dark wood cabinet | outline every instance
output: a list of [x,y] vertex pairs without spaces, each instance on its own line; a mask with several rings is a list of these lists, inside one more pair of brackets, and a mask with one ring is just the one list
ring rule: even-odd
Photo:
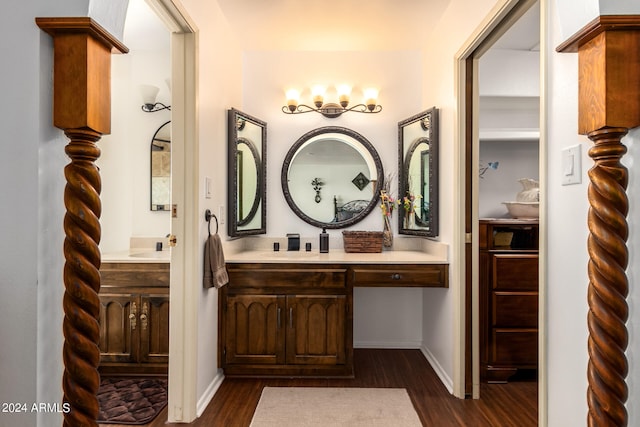
[[292,263],[226,263],[230,282],[220,289],[219,308],[219,364],[228,376],[353,376],[353,287],[448,287],[448,264],[348,264]]
[[351,306],[352,290],[347,284],[345,267],[325,265],[302,266],[291,264],[227,264],[230,283],[221,289],[220,308],[220,360],[227,376],[277,375],[288,376],[352,376],[352,325]]
[[99,322],[100,326],[100,346],[101,357],[99,370],[102,375],[123,375],[127,374],[146,375],[166,375],[168,371],[169,333],[169,263],[104,263],[101,268],[101,288],[99,295],[101,306]]
[[538,220],[498,219],[480,220],[480,254],[479,258],[480,288],[480,349],[481,379],[490,382],[505,382],[520,369],[537,369],[538,357]]

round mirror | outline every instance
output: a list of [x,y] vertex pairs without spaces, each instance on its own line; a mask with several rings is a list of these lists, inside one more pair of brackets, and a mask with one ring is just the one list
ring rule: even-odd
[[237,185],[237,211],[238,215],[237,222],[237,226],[243,226],[249,223],[254,217],[260,204],[260,187],[262,181],[258,178],[262,176],[261,167],[261,159],[259,151],[250,139],[242,138],[238,138],[237,143]]
[[150,207],[152,211],[168,211],[170,207],[171,175],[171,122],[167,121],[157,129],[152,138],[150,149],[151,155],[151,173],[150,186],[151,202]]
[[381,160],[373,145],[362,135],[352,130],[341,127],[324,127],[310,131],[298,139],[287,153],[282,169],[281,182],[285,198],[291,209],[304,221],[315,226],[329,228],[343,228],[359,222],[367,216],[376,205],[383,183],[383,172]]

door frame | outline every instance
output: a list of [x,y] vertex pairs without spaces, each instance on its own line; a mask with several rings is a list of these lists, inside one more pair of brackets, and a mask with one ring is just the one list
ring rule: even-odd
[[171,232],[177,238],[177,245],[171,248],[170,293],[171,311],[169,329],[168,422],[191,422],[197,418],[197,334],[192,332],[198,330],[198,312],[192,308],[198,306],[199,289],[197,285],[199,228],[199,222],[196,208],[198,200],[198,174],[197,93],[197,49],[198,29],[179,0],[145,0],[149,6],[164,23],[171,34],[172,142],[172,152],[171,203],[172,207]]
[[[511,21],[517,18],[537,0],[500,0],[455,55],[456,122],[454,132],[454,188],[457,195],[454,199],[454,223],[452,251],[453,264],[452,281],[462,284],[455,297],[458,323],[456,344],[459,350],[455,354],[454,394],[459,397],[469,396],[473,398],[480,398],[479,345],[479,321],[478,198],[477,189],[478,183],[479,165],[477,161],[479,150],[479,132],[478,127],[479,107],[477,62],[479,58],[508,27]],[[539,328],[538,412],[540,425],[546,425],[547,400],[546,379],[546,314],[545,310],[546,282],[546,191],[546,70],[547,42],[545,37],[548,18],[548,0],[539,0],[541,24],[540,53],[540,188],[542,197],[540,201]]]

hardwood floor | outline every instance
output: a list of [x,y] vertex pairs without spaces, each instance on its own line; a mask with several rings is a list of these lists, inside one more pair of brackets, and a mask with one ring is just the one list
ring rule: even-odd
[[[483,384],[481,388],[481,400],[457,399],[448,392],[419,350],[355,349],[354,356],[356,375],[353,379],[226,379],[200,418],[188,425],[198,427],[245,427],[249,425],[264,386],[398,387],[406,388],[424,426],[451,427],[520,427],[537,426],[537,384],[535,380],[513,382],[506,384]],[[186,424],[166,424],[166,409],[147,427],[182,426]]]

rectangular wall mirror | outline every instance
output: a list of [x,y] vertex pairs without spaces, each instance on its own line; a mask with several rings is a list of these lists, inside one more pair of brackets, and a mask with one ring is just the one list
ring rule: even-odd
[[419,235],[434,238],[438,236],[438,129],[438,110],[434,107],[398,123],[398,161],[399,181],[398,202],[399,234]]
[[236,109],[229,109],[228,115],[228,236],[233,237],[266,233],[266,153],[267,127],[265,122],[251,116]]

